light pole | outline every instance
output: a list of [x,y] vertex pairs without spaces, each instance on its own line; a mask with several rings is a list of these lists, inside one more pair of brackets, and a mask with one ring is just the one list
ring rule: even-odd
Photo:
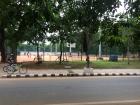
[[69,45],[69,53],[71,57],[72,48],[71,50],[71,42]]
[[[101,60],[103,60],[102,55],[102,45],[100,40],[99,47],[99,55],[98,59]],[[102,35],[101,31],[101,27],[99,27],[99,32],[98,30],[99,34],[99,40],[101,37],[101,33]]]

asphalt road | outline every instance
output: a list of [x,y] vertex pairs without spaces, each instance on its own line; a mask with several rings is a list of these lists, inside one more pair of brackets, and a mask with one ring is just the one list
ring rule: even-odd
[[16,79],[0,79],[0,105],[140,105],[140,77],[85,77],[81,78],[77,77],[75,78],[44,78]]

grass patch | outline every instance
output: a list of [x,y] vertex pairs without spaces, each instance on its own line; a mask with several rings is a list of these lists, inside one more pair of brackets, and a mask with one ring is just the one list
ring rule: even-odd
[[[85,67],[86,66],[86,62],[84,61],[77,61],[67,62],[60,64],[58,62],[48,61],[46,62],[41,63],[43,64],[36,64],[32,62],[25,63],[26,66],[30,69],[65,69],[65,66],[71,66],[72,69],[81,69]],[[129,65],[128,65],[127,61],[109,62],[111,61],[93,61],[95,62],[91,62],[90,65],[92,68],[99,69],[140,69],[140,61],[131,61]]]
[[95,61],[97,62],[92,62],[92,66],[95,68],[108,69],[140,69],[140,61],[130,61],[130,63],[129,65],[127,61],[110,62],[111,61]]

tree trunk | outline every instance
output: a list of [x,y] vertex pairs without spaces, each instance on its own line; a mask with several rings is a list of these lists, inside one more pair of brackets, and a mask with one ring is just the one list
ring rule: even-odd
[[140,50],[138,50],[138,57],[140,61]]
[[82,33],[84,34],[83,41],[83,51],[85,52],[86,56],[86,67],[89,68],[90,61],[89,58],[89,43],[90,45],[89,40],[90,42],[88,34],[86,32]]
[[64,43],[62,43],[62,59],[63,57],[62,61],[65,61],[65,57],[64,50]]
[[37,64],[41,63],[41,59],[39,55],[39,44],[37,44]]
[[11,54],[13,54],[13,59],[15,64],[17,61],[17,45],[13,44],[15,45],[12,45],[11,50]]
[[59,58],[59,63],[62,64],[62,60],[63,48],[63,42],[64,41],[60,40],[60,58],[59,56],[60,60]]
[[45,41],[43,41],[43,63],[45,60]]
[[127,53],[128,65],[130,64],[130,56],[129,45],[127,47]]
[[81,60],[82,62],[82,57],[83,49],[81,45],[81,47]]
[[90,67],[89,63],[90,65],[90,61],[88,52],[86,52],[86,67],[89,68]]
[[123,62],[125,57],[126,59],[127,53],[126,51],[125,51],[123,51]]
[[6,58],[5,49],[5,39],[4,28],[0,27],[0,46],[1,58],[1,62],[4,62],[2,63],[6,62]]

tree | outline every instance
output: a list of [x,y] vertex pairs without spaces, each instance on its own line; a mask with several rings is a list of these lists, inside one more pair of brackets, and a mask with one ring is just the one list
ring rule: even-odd
[[[43,37],[47,30],[47,22],[51,20],[53,20],[53,13],[51,10],[51,6],[53,3],[53,1],[41,0],[40,1],[36,0],[32,1],[34,0],[22,1],[24,0],[17,0],[7,2],[6,3],[3,7],[5,8],[0,10],[3,11],[4,9],[6,16],[5,15],[7,21],[8,20],[7,24],[3,23],[5,24],[4,31],[5,29],[6,39],[8,43],[9,41],[9,45],[11,48],[12,53],[14,53],[15,57],[15,61],[16,59],[16,51],[18,44],[24,41],[33,41],[34,37]],[[4,17],[1,20],[2,21],[1,23],[5,21],[3,20],[2,20]],[[4,4],[5,2],[6,1],[1,2]]]
[[93,34],[97,33],[100,23],[100,18],[104,16],[104,15],[108,15],[108,16],[114,13],[115,12],[117,7],[119,7],[120,2],[118,1],[120,0],[103,0],[105,1],[101,0],[100,1],[94,0],[90,0],[74,1],[74,0],[69,2],[71,3],[72,14],[74,18],[74,25],[75,23],[78,28],[79,26],[79,28],[83,33],[83,50],[85,53],[87,57],[88,60],[89,54],[89,49],[90,45],[91,41],[90,43]]
[[140,31],[140,8],[139,4],[140,6],[140,1],[138,0],[125,0],[125,5],[129,6],[128,7],[126,13],[130,15],[129,19],[130,17],[132,21],[133,20],[132,22],[131,20],[131,23],[133,26],[132,25],[133,29],[133,33],[134,31],[133,38],[133,42],[135,46],[136,50],[137,48],[139,59],[140,57],[140,34],[139,36],[140,32],[139,29]]
[[1,24],[0,29],[0,46],[1,58],[1,62],[5,62],[6,61],[5,48],[5,35],[3,26]]
[[8,23],[8,17],[7,10],[7,6],[5,5],[8,5],[10,1],[11,0],[8,0],[4,1],[6,0],[1,0],[0,3],[0,46],[1,58],[1,62],[6,62],[6,58],[5,43],[5,28]]
[[60,47],[59,47],[60,49],[60,53],[59,62],[61,65],[62,61],[66,60],[64,58],[65,54],[64,53],[64,46],[67,42],[71,43],[69,42],[73,42],[74,32],[71,19],[72,19],[71,15],[69,13],[70,9],[69,5],[69,1],[62,0],[58,0],[58,2],[55,2],[59,5],[55,5],[53,9],[58,10],[56,11],[55,12],[55,21],[50,22],[49,32],[53,34],[49,37],[49,39],[53,44],[55,43],[59,43]]

